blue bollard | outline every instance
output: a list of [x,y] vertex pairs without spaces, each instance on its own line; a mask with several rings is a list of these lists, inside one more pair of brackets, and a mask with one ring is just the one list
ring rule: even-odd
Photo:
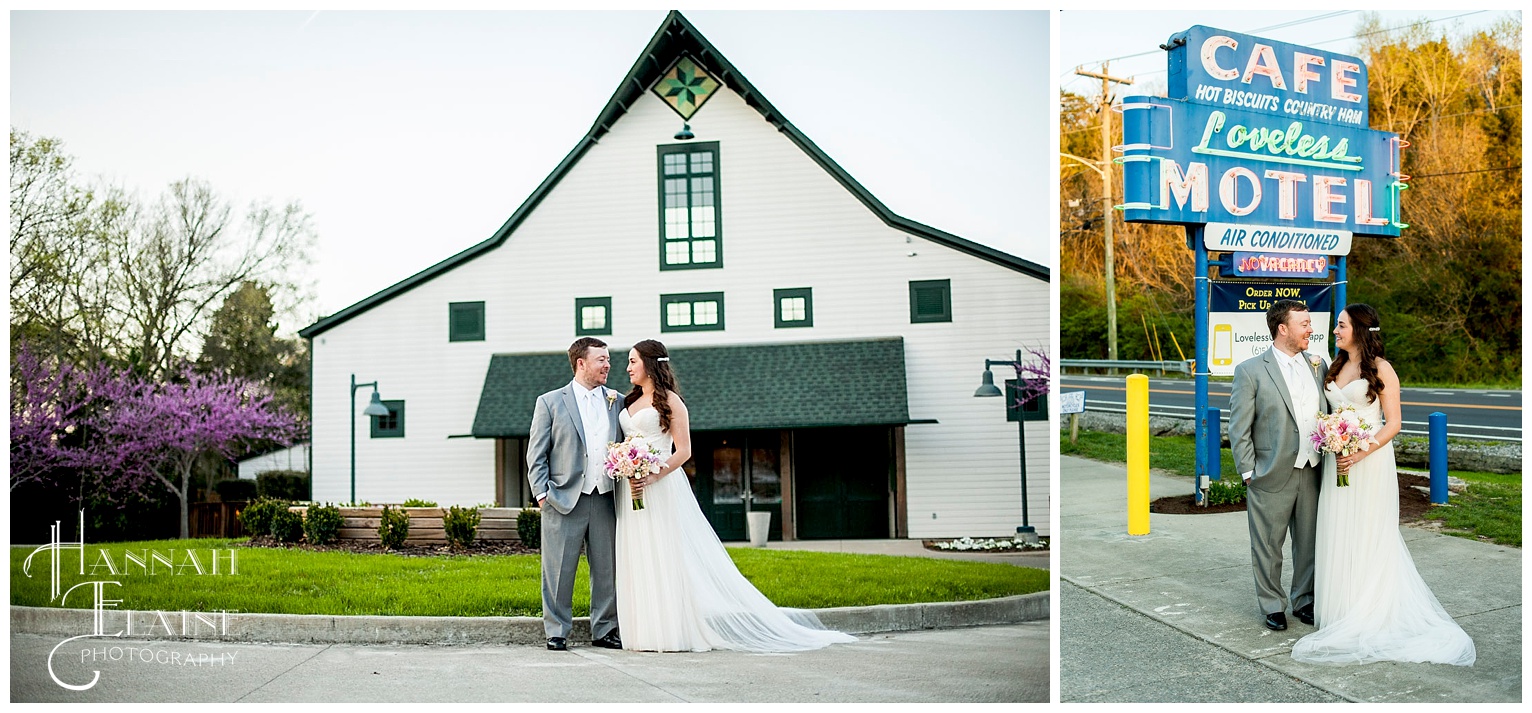
[[1447,415],[1442,412],[1433,412],[1428,416],[1430,485],[1430,503],[1435,504],[1444,504],[1448,503],[1447,470]]
[[1221,409],[1211,407],[1206,410],[1207,418],[1207,455],[1208,473],[1212,481],[1221,480]]

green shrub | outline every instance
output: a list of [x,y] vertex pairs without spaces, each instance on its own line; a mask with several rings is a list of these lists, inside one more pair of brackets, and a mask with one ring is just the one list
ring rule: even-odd
[[285,501],[266,498],[260,498],[246,505],[239,513],[238,517],[246,532],[252,536],[269,535],[271,531],[271,524],[273,516],[279,511],[288,507],[289,503]]
[[258,495],[262,497],[295,501],[307,501],[310,497],[310,475],[305,471],[273,470],[259,473],[256,478]]
[[275,512],[271,519],[270,533],[278,542],[291,543],[298,542],[302,537],[304,529],[303,516],[284,506]]
[[250,501],[256,499],[258,488],[256,481],[248,479],[230,479],[217,482],[213,487],[222,502],[229,502]]
[[1207,505],[1212,506],[1229,504],[1236,505],[1245,502],[1246,496],[1246,487],[1240,479],[1220,480],[1211,481],[1207,497]]
[[319,506],[315,505],[308,508],[303,521],[303,531],[308,543],[315,545],[326,545],[336,540],[342,523],[342,518],[339,508],[333,505]]
[[401,546],[407,537],[409,528],[409,514],[400,509],[385,506],[382,510],[378,532],[381,543],[385,548],[395,549]]
[[401,507],[439,507],[437,502],[412,498],[404,501]]
[[443,515],[443,522],[446,538],[449,544],[456,546],[466,547],[473,544],[481,518],[478,507],[462,508],[453,505]]
[[517,532],[523,544],[529,546],[540,546],[540,524],[541,510],[534,508],[526,508],[519,513],[517,519]]

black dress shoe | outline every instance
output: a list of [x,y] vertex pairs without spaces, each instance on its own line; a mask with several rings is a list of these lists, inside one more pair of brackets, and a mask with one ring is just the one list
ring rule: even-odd
[[1287,629],[1287,622],[1284,612],[1275,612],[1277,613],[1268,614],[1265,619],[1265,626],[1269,629],[1276,631],[1283,631]]
[[547,650],[563,651],[567,650],[567,642],[565,638],[561,637],[552,637],[547,639]]
[[1293,614],[1298,620],[1307,625],[1314,626],[1313,605],[1305,605],[1305,606],[1294,610]]
[[622,643],[617,633],[613,632],[599,639],[593,640],[592,645],[597,647],[611,649],[622,649]]

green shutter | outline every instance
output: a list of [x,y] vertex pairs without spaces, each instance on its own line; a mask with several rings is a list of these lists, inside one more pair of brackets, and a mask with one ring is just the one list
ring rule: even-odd
[[912,323],[952,322],[951,291],[950,280],[929,280],[909,282],[910,298],[910,319]]
[[485,341],[485,301],[477,302],[461,302],[449,304],[449,341],[453,342],[466,341]]

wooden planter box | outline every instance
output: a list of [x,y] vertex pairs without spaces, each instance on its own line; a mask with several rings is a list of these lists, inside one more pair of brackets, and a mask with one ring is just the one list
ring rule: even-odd
[[[402,510],[411,518],[405,543],[413,545],[443,544],[447,542],[442,519],[447,509],[436,507],[392,508]],[[481,508],[479,512],[481,520],[475,536],[475,541],[520,541],[516,527],[517,518],[521,510],[517,508]],[[380,539],[377,530],[381,521],[382,506],[377,507],[339,508],[343,519],[338,538],[343,540],[376,541]],[[307,506],[292,506],[290,510],[304,515]]]

